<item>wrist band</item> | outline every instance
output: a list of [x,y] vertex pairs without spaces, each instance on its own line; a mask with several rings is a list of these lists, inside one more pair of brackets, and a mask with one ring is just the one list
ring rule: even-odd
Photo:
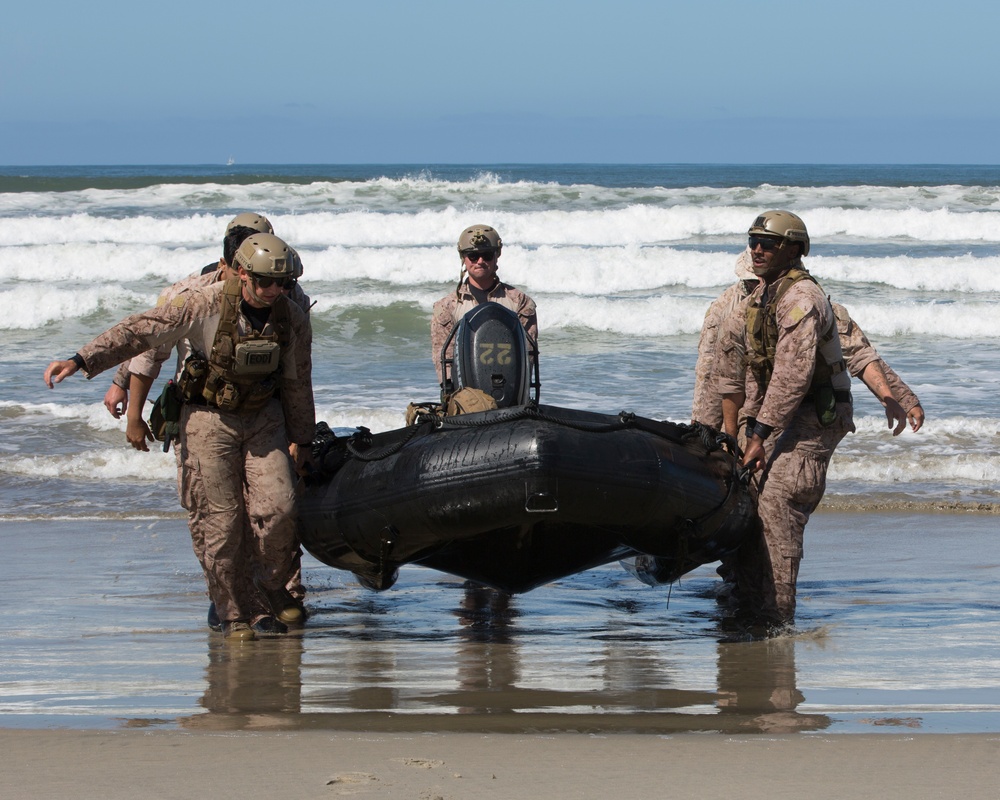
[[760,437],[761,440],[765,440],[770,436],[773,431],[773,426],[767,425],[758,421],[753,430],[753,434]]
[[86,368],[85,362],[82,356],[79,355],[79,353],[75,353],[69,360],[73,362],[77,367],[77,368],[82,370]]

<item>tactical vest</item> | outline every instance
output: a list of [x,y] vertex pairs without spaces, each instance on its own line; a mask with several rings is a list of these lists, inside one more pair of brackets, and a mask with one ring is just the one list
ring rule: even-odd
[[239,332],[240,306],[242,298],[242,284],[238,277],[225,281],[221,299],[220,319],[208,361],[193,357],[185,365],[179,387],[184,398],[196,402],[201,401],[225,411],[254,412],[264,407],[277,391],[281,352],[289,346],[291,325],[288,301],[282,294],[272,306],[267,326],[274,332],[266,335],[251,331],[244,335]]
[[[790,288],[801,280],[809,280],[818,286],[818,282],[803,268],[792,268],[782,277],[769,293],[767,304],[763,307],[758,303],[750,303],[746,309],[747,353],[748,365],[762,391],[766,392],[773,372],[778,337],[777,308],[779,301]],[[822,334],[809,394],[814,396],[822,389],[841,391],[849,391],[850,379],[845,370],[845,364],[839,345],[839,337],[836,323],[832,315],[829,329]]]

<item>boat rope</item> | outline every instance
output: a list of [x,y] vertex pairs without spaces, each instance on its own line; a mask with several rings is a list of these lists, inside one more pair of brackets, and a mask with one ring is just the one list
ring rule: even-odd
[[[675,442],[683,441],[685,434],[683,430],[692,426],[666,422],[659,422],[638,417],[632,412],[624,411],[620,412],[616,422],[592,423],[571,420],[543,412],[536,406],[529,404],[505,411],[493,413],[488,418],[457,416],[443,418],[430,415],[421,415],[418,420],[431,420],[439,430],[463,428],[487,427],[524,419],[531,419],[550,423],[578,431],[598,434],[611,433],[630,428],[637,428],[644,431]],[[710,450],[717,449],[717,445],[708,442],[705,448]]]
[[372,436],[369,429],[362,427],[347,441],[345,446],[350,455],[361,461],[370,462],[384,459],[398,452],[419,433],[427,433],[434,424],[417,421],[418,423],[410,427],[401,439],[391,444],[373,451],[369,449],[372,443]]

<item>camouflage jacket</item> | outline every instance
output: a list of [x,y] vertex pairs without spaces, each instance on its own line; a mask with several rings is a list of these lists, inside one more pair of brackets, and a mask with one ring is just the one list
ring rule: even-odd
[[[209,286],[198,287],[179,292],[170,300],[151,309],[131,315],[99,336],[78,352],[85,362],[85,373],[89,379],[111,367],[148,351],[177,346],[179,364],[194,352],[204,355],[210,354],[219,322],[224,282],[216,282]],[[311,376],[311,357],[309,344],[300,335],[308,326],[308,320],[299,307],[283,296],[275,302],[288,303],[291,326],[290,341],[280,354],[278,379],[287,435],[290,442],[301,444],[312,442],[315,424]],[[241,314],[240,325],[247,324]]]

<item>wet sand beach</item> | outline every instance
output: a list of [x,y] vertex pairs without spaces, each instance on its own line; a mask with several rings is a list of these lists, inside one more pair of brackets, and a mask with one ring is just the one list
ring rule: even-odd
[[386,735],[326,732],[203,734],[152,732],[0,731],[0,742],[5,754],[0,780],[7,796],[104,800],[273,797],[316,798],[340,797],[471,798],[595,798],[626,796],[638,800],[676,797],[765,799],[807,797],[817,800],[873,797],[906,800],[960,797],[975,800],[997,797],[995,768],[1000,756],[1000,736],[767,736],[517,735],[439,734]]

